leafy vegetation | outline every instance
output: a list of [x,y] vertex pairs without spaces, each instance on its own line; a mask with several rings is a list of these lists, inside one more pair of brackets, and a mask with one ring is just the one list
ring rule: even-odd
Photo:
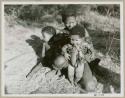
[[[92,5],[86,5],[78,4],[80,5],[71,4],[69,5],[6,5],[5,8],[5,13],[10,16],[13,17],[18,20],[18,22],[18,23],[23,24],[22,20],[23,21],[29,25],[34,25],[38,27],[41,27],[47,24],[51,25],[55,24],[55,26],[57,29],[61,29],[58,27],[61,27],[63,23],[62,20],[62,13],[65,14],[75,14],[77,17],[78,22],[79,22],[82,24],[87,24],[86,28],[89,30],[91,36],[92,36],[95,47],[96,48],[100,50],[101,50],[101,52],[105,53],[107,52],[114,56],[114,54],[116,55],[117,59],[117,61],[120,56],[120,48],[119,50],[120,44],[120,5],[118,4],[113,4],[115,5],[110,4],[106,5],[102,4],[103,5],[98,4]],[[20,19],[21,21],[19,22]],[[108,37],[108,41],[107,39]],[[101,40],[103,41],[100,41]]]

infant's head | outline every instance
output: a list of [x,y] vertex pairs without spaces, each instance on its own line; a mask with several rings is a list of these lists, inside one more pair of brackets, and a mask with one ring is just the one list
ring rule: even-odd
[[64,57],[60,55],[61,56],[57,56],[54,62],[54,64],[59,66],[60,64],[60,66],[65,63],[65,58]]
[[41,32],[43,37],[44,41],[48,42],[53,36],[54,35],[56,34],[56,29],[54,27],[50,26],[47,26],[43,28]]
[[70,38],[71,44],[75,46],[79,45],[83,42],[85,38],[84,39],[85,35],[85,31],[83,27],[77,25],[71,29],[70,32]]

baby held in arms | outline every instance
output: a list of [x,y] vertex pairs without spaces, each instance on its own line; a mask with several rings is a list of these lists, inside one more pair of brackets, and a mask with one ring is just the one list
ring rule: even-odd
[[[63,46],[62,51],[62,53],[69,64],[68,67],[68,76],[69,80],[74,87],[75,84],[75,87],[80,80],[81,80],[84,70],[84,65],[85,67],[88,62],[88,58],[90,59],[94,58],[94,50],[92,46],[87,43],[85,39],[85,35],[84,28],[83,28],[79,26],[76,26],[72,28],[70,34],[70,43]],[[89,57],[88,55],[89,53]]]

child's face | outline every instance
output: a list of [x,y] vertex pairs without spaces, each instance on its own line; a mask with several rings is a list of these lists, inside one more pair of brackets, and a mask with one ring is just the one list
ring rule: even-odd
[[82,38],[79,37],[79,35],[71,35],[71,44],[75,46],[77,46],[81,44],[82,42]]
[[73,16],[69,16],[71,17],[67,17],[66,22],[66,24],[65,24],[68,29],[72,29],[75,25],[76,27],[77,21],[76,23],[76,18]]
[[43,37],[44,41],[48,42],[52,37],[54,35],[50,34],[49,34],[45,32],[43,32]]

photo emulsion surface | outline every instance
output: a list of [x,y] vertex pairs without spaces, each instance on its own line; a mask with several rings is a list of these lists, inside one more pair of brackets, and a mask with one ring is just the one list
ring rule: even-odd
[[121,42],[121,37],[120,10],[121,4],[4,4],[4,13],[3,17],[4,23],[4,32],[3,37],[4,45],[3,52],[4,50],[3,59],[3,85],[4,95],[30,95],[37,94],[35,95],[58,94],[64,94],[68,95],[71,94],[76,95],[80,95],[99,94],[111,94],[109,95],[117,94],[121,94]]

